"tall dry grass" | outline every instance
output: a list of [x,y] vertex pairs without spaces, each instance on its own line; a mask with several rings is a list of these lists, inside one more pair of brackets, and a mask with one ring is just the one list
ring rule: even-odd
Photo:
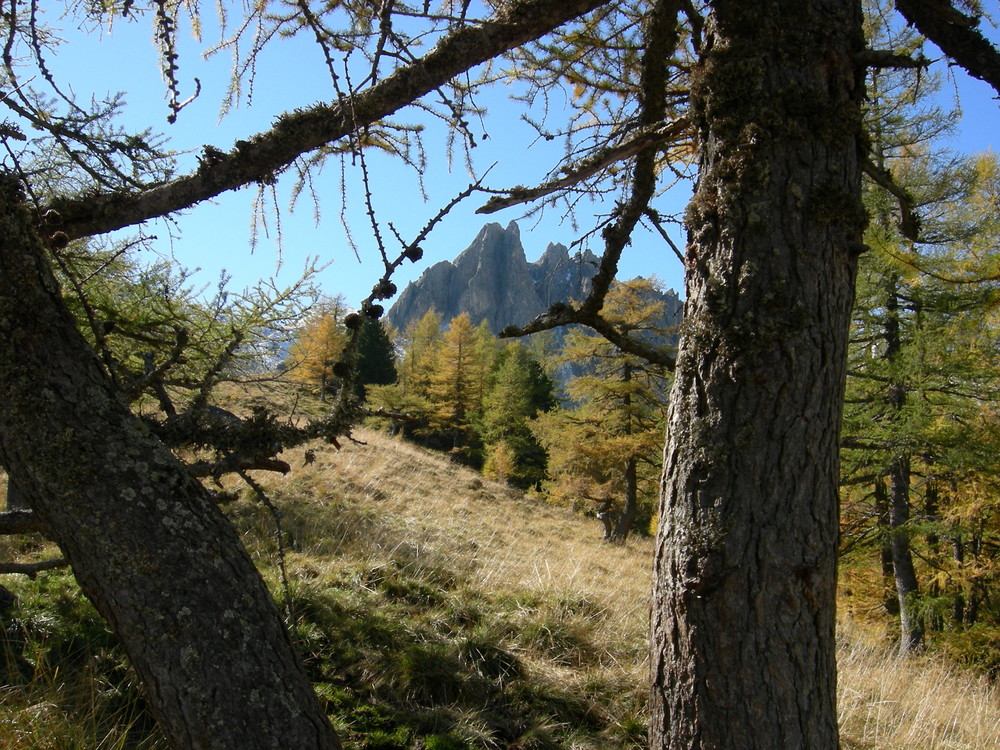
[[[477,472],[419,447],[362,429],[355,434],[364,444],[346,444],[342,450],[322,449],[308,470],[272,479],[270,485],[286,502],[293,498],[299,508],[286,525],[301,552],[290,556],[289,568],[294,576],[297,566],[318,566],[321,559],[368,559],[367,566],[374,569],[403,554],[414,566],[427,565],[459,571],[469,587],[530,602],[547,601],[557,608],[587,612],[588,641],[601,645],[593,670],[566,669],[521,653],[520,657],[548,679],[586,682],[600,669],[601,679],[627,684],[639,691],[646,678],[645,647],[648,622],[649,562],[652,558],[652,542],[639,538],[625,547],[604,545],[597,525],[560,508],[550,507],[502,484],[483,479]],[[316,541],[311,532],[326,511],[358,514],[339,536]]]
[[893,649],[856,624],[842,618],[838,638],[839,717],[844,748],[893,748],[919,750],[954,748],[1000,749],[1000,691],[986,680],[954,666],[937,657],[900,658]]
[[[286,477],[270,476],[263,480],[286,511],[283,523],[291,544],[286,566],[293,581],[320,582],[345,565],[362,571],[397,570],[401,560],[406,566],[459,573],[463,586],[488,592],[493,597],[509,596],[507,608],[525,605],[525,621],[538,622],[538,601],[549,609],[585,613],[589,642],[601,645],[584,670],[533,657],[528,648],[516,651],[540,679],[562,683],[568,691],[586,692],[596,672],[615,690],[640,694],[646,681],[646,651],[652,541],[633,538],[626,547],[603,544],[599,523],[524,495],[421,448],[366,430],[357,430],[358,443],[345,443],[342,449],[314,445],[315,460],[307,464],[304,449],[286,456],[296,469]],[[877,635],[846,618],[841,623],[838,648],[840,677],[839,712],[844,749],[928,750],[939,748],[1000,749],[1000,697],[995,686],[933,658],[900,660]],[[59,686],[26,699],[0,693],[0,746],[31,748],[31,735],[44,747],[80,747],[69,739],[80,734],[56,707]],[[244,504],[238,522],[272,571],[274,550],[258,544],[271,524],[266,514]],[[93,726],[88,733],[93,747],[120,747],[113,736],[95,744]]]
[[[364,444],[346,444],[342,450],[323,449],[308,471],[274,481],[273,487],[317,506],[345,502],[376,515],[371,532],[382,536],[368,548],[373,559],[399,545],[410,545],[417,559],[435,557],[473,572],[479,585],[489,590],[532,591],[544,596],[591,602],[603,615],[596,621],[623,677],[644,685],[652,546],[649,539],[632,539],[627,546],[611,546],[600,541],[600,525],[560,508],[551,507],[418,447],[363,429],[356,434]],[[844,620],[838,636],[839,710],[843,748],[926,750],[941,748],[1000,749],[1000,697],[995,686],[934,658],[900,660],[890,647],[862,628]],[[357,539],[330,539],[309,553],[335,554],[357,544]]]

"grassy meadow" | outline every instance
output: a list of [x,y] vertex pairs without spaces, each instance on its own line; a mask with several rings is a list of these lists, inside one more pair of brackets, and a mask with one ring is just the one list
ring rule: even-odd
[[[248,494],[227,508],[288,617],[314,683],[344,741],[351,750],[456,750],[476,748],[607,750],[645,747],[645,665],[651,539],[634,539],[625,547],[603,544],[597,522],[525,496],[438,455],[372,431],[360,430],[341,449],[319,444],[284,456],[295,469],[287,476],[257,475],[280,510],[284,539],[284,578],[274,534],[274,517]],[[0,692],[0,747],[9,749],[162,748],[129,668],[99,618],[77,592],[68,572],[52,570],[32,580],[6,575],[1,582],[20,599],[0,617],[6,632],[7,674]],[[899,661],[880,634],[843,617],[840,637],[840,712],[843,748],[1000,748],[1000,698],[996,687],[934,658]],[[51,550],[37,538],[0,541],[0,559],[38,560]]]

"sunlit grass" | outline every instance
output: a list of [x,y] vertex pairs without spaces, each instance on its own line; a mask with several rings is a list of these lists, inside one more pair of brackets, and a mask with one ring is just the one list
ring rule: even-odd
[[839,718],[844,746],[850,748],[895,748],[911,750],[926,750],[941,748],[973,748],[986,750],[1000,747],[1000,694],[995,686],[965,670],[960,670],[937,657],[899,658],[893,648],[872,638],[871,634],[846,621],[841,621],[838,654],[839,688]]
[[[392,747],[463,748],[529,747],[583,749],[644,748],[646,659],[652,540],[636,538],[623,547],[604,544],[598,523],[490,481],[442,456],[375,432],[357,430],[358,442],[312,446],[316,460],[307,464],[304,448],[284,456],[294,467],[292,474],[259,476],[283,511],[294,632],[319,692],[348,748]],[[839,637],[839,705],[843,748],[1000,748],[1000,699],[994,686],[934,659],[900,660],[879,635],[844,616]],[[46,665],[29,685],[0,690],[0,748],[125,748],[129,725],[146,720],[127,685],[109,687],[106,672]],[[276,595],[281,599],[272,520],[257,504],[243,500],[228,509]],[[36,609],[41,597],[66,594],[43,580],[65,574],[46,573],[36,581],[4,580]],[[7,543],[4,556],[40,555],[39,543]]]

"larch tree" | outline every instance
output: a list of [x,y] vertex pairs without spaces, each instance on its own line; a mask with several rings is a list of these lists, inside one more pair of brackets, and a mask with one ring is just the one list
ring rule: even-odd
[[420,318],[410,323],[405,331],[396,335],[393,349],[402,351],[402,357],[396,368],[397,380],[391,384],[370,386],[365,390],[368,407],[394,416],[388,416],[390,434],[397,435],[401,430],[410,435],[426,431],[431,421],[433,410],[430,398],[431,377],[442,338],[442,317],[432,308]]
[[[871,168],[863,190],[871,220],[864,238],[871,251],[862,258],[852,327],[844,437],[845,551],[874,539],[885,586],[885,609],[899,620],[899,651],[906,655],[923,645],[926,628],[944,620],[940,612],[951,571],[942,561],[940,520],[949,512],[940,492],[955,460],[959,429],[940,430],[940,424],[974,424],[981,403],[989,403],[995,390],[995,373],[979,353],[991,337],[990,312],[997,304],[992,273],[997,225],[994,212],[982,208],[990,201],[989,157],[960,157],[942,146],[958,114],[942,111],[932,100],[941,82],[922,70],[870,71],[866,120],[871,146]],[[918,54],[923,40],[911,29],[886,27],[886,3],[872,3],[868,15],[872,46]]]
[[407,395],[419,398],[426,398],[429,391],[431,377],[442,337],[442,316],[434,310],[430,310],[417,320],[410,323],[401,339],[400,345],[404,352],[399,372],[399,379],[401,387]]
[[[808,0],[801,2],[711,2],[691,80],[690,108],[699,159],[699,177],[686,219],[688,233],[685,316],[671,397],[654,587],[651,746],[657,748],[790,747],[837,748],[834,631],[838,505],[838,441],[853,286],[867,218],[861,202],[861,174],[868,164],[861,109],[866,64],[907,64],[865,47],[860,4],[847,1]],[[996,52],[972,26],[946,22],[947,40],[937,33],[945,12],[970,20],[948,3],[898,2],[896,7],[937,43],[979,49],[981,58],[958,57],[997,89]]]
[[344,325],[344,319],[348,313],[346,301],[339,295],[331,299],[322,300],[316,304],[298,331],[295,341],[289,350],[286,362],[292,379],[316,388],[324,401],[335,390],[338,380],[333,368],[340,360],[348,341],[348,332]]
[[[550,454],[548,473],[552,480],[550,490],[554,496],[577,504],[582,501],[595,510],[604,527],[604,539],[613,542],[625,542],[640,514],[640,504],[645,505],[647,521],[654,510],[661,460],[666,398],[669,382],[665,368],[617,348],[603,337],[581,328],[568,332],[560,359],[575,369],[565,384],[570,404],[539,417],[532,427]],[[667,351],[670,332],[661,328],[664,303],[656,297],[656,282],[642,278],[612,285],[601,315],[623,335],[638,337]]]
[[[438,43],[422,57],[381,54],[379,23],[353,39],[372,55],[368,88],[277,117],[269,128],[225,151],[207,146],[196,168],[179,176],[148,133],[126,133],[112,123],[121,98],[87,110],[73,102],[45,65],[47,36],[36,6],[19,7],[4,15],[3,104],[10,115],[1,133],[8,146],[0,188],[0,460],[46,530],[58,542],[82,588],[114,630],[142,682],[152,711],[171,744],[179,748],[334,748],[340,745],[310,686],[275,603],[238,538],[208,492],[169,449],[131,410],[116,383],[79,331],[62,298],[51,268],[68,241],[140,224],[245,185],[268,185],[300,156],[363,132],[400,108],[447,85],[457,75],[544,34],[601,4],[589,2],[518,2],[489,13],[489,24],[452,15],[427,18]],[[159,2],[148,9],[127,2],[74,8],[80,14],[148,14],[155,24],[172,120],[182,114],[176,48],[177,6]],[[307,432],[332,438],[356,417],[347,403]],[[316,33],[321,21],[306,7],[295,16],[329,54],[329,34]],[[362,313],[377,318],[382,311],[375,301],[395,291],[384,281],[362,305]],[[419,257],[417,240],[400,253],[397,263]],[[394,74],[380,75],[379,63],[388,59],[400,63]],[[361,22],[374,11],[366,6],[345,8]],[[278,20],[264,13],[238,27]],[[40,93],[26,83],[29,78],[50,89]],[[401,36],[390,42],[409,47]]]
[[[852,326],[849,383],[869,390],[863,398],[859,388],[853,388],[848,403],[867,402],[868,410],[848,409],[845,419],[849,429],[860,426],[854,421],[860,417],[868,433],[865,437],[869,446],[881,441],[881,466],[871,468],[875,512],[881,526],[880,558],[887,582],[891,580],[896,598],[886,607],[900,618],[900,653],[916,650],[923,642],[923,626],[916,612],[919,586],[909,543],[914,424],[906,417],[912,412],[914,368],[919,368],[903,345],[911,339],[906,329],[920,303],[905,289],[903,268],[893,259],[893,251],[918,234],[913,203],[925,208],[932,203],[959,199],[956,175],[952,175],[951,190],[940,190],[940,171],[949,168],[936,158],[939,174],[912,175],[910,180],[901,179],[907,162],[926,160],[934,143],[952,127],[952,117],[927,103],[937,86],[918,70],[870,70],[867,81],[869,101],[864,114],[871,143],[871,172],[882,185],[872,179],[865,183],[866,204],[871,218],[864,241],[873,250],[862,259],[854,326]],[[869,6],[869,41],[881,49],[894,49],[903,54],[919,52],[922,39],[910,28],[895,30],[884,26],[884,7]],[[898,185],[909,196],[903,205],[888,189]],[[881,437],[872,434],[872,427],[881,428]],[[922,185],[924,195],[913,192]],[[848,443],[857,435],[847,435]]]
[[[964,483],[981,490],[982,477],[994,474],[995,462],[984,447],[993,444],[983,418],[997,398],[997,373],[988,354],[995,340],[998,297],[995,283],[997,223],[991,204],[997,165],[993,154],[961,158],[917,147],[908,157],[897,153],[894,169],[897,184],[905,186],[924,216],[921,243],[905,239],[889,222],[873,220],[866,239],[874,251],[862,261],[852,333],[844,436],[845,550],[865,550],[867,538],[877,541],[883,576],[893,593],[885,608],[900,621],[900,651],[905,654],[921,646],[927,629],[961,631],[966,622],[954,614],[971,581],[956,567],[956,555],[946,552],[946,538],[961,539],[965,529],[983,522],[992,526],[993,511],[973,500],[974,511],[960,500]],[[876,218],[885,195],[869,201]],[[848,558],[856,568],[857,554]]]
[[686,305],[669,410],[654,583],[651,744],[655,748],[807,747],[832,749],[838,746],[834,639],[838,502],[838,447],[848,326],[865,216],[860,197],[864,41],[860,6],[850,1],[805,0],[800,2],[713,2],[691,81],[690,105],[699,157],[698,182],[687,214]]
[[[139,421],[67,311],[51,269],[67,241],[138,225],[246,185],[268,188],[287,170],[305,176],[329,157],[362,164],[370,147],[414,163],[406,141],[414,132],[391,118],[410,103],[439,116],[459,144],[471,144],[477,89],[511,78],[527,86],[519,101],[545,103],[565,91],[575,105],[565,124],[540,125],[540,137],[567,138],[566,159],[543,185],[497,192],[484,210],[606,193],[614,205],[594,229],[604,246],[588,299],[560,304],[512,335],[573,323],[587,325],[625,349],[669,366],[675,357],[617,331],[599,314],[623,250],[640,220],[664,228],[654,204],[659,188],[694,165],[698,182],[685,218],[685,315],[670,403],[651,624],[651,748],[836,748],[834,630],[839,429],[853,283],[866,220],[859,183],[868,158],[861,111],[866,67],[913,64],[892,52],[866,48],[858,0],[512,0],[500,3],[444,2],[439,11],[397,2],[283,5],[279,13],[255,3],[233,23],[237,71],[252,71],[261,47],[290,33],[305,33],[320,46],[332,88],[330,100],[278,115],[265,130],[222,149],[206,146],[190,171],[178,170],[149,133],[127,133],[112,124],[119,101],[80,107],[45,65],[47,34],[35,3],[5,13],[3,137],[8,145],[0,189],[0,459],[69,560],[81,585],[122,641],[162,728],[175,747],[330,748],[339,744],[312,691],[266,587],[212,498],[148,425]],[[1000,54],[978,30],[977,4],[941,0],[896,0],[897,10],[959,64],[1000,91]],[[126,2],[73,5],[71,12],[151,18],[156,30],[171,119],[185,116],[176,40],[178,4]],[[377,318],[396,289],[388,278],[402,262],[415,259],[444,210],[395,255],[372,229],[386,271],[359,312]],[[335,439],[357,416],[350,400],[337,399],[328,417],[301,432]]]
[[449,436],[451,448],[456,450],[464,447],[471,432],[472,420],[481,408],[484,391],[484,382],[492,363],[483,359],[482,339],[478,329],[474,327],[467,313],[462,313],[451,320],[442,337],[441,343],[436,352],[435,366],[430,376],[429,397],[434,410],[433,423],[437,430]]

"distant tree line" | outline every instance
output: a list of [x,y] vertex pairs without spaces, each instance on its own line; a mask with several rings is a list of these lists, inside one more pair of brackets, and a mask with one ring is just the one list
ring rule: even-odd
[[[902,654],[933,645],[1000,676],[1000,483],[1000,371],[997,366],[1000,252],[1000,163],[994,153],[959,155],[944,146],[959,113],[944,111],[935,96],[942,82],[912,69],[870,70],[866,112],[873,161],[863,195],[870,220],[864,239],[870,251],[861,257],[852,319],[842,446],[841,574],[844,606],[856,615],[888,623]],[[913,48],[921,41],[913,28],[880,28],[876,43],[885,48]]]
[[[494,335],[484,320],[477,325],[464,313],[446,322],[433,309],[401,332],[387,331],[380,321],[366,317],[356,354],[356,394],[388,429],[429,447],[449,451],[453,459],[482,470],[485,476],[544,493],[547,498],[595,515],[603,522],[605,539],[622,542],[635,529],[647,531],[655,506],[668,381],[664,368],[617,349],[604,338],[580,329],[571,330],[560,347],[551,334],[505,343]],[[327,398],[342,387],[337,372],[348,335],[344,320],[349,313],[341,297],[319,303],[300,331],[285,363],[292,377]],[[656,328],[653,321],[662,320],[663,302],[655,296],[656,280],[637,279],[615,285],[605,305],[604,316],[625,334],[643,335],[662,344],[668,332]]]

